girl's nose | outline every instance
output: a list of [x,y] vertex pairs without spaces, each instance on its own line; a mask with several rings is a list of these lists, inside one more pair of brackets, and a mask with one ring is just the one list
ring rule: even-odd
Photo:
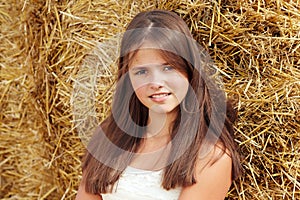
[[150,88],[154,90],[157,90],[162,88],[164,86],[162,84],[158,83],[150,83]]
[[156,90],[162,88],[164,85],[164,78],[162,74],[158,73],[153,73],[151,77],[150,76],[149,85],[151,89],[154,89]]

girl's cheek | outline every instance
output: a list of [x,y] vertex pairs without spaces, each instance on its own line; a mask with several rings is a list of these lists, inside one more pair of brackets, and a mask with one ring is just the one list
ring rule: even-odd
[[188,82],[187,76],[186,78],[183,74],[177,73],[175,74],[174,74],[171,76],[169,76],[169,80],[176,84],[177,81],[177,83]]
[[146,91],[142,88],[144,87],[141,87],[139,88],[135,90],[134,89],[135,94],[140,101],[143,102],[144,101],[143,98],[144,100],[147,96]]
[[140,90],[144,87],[145,87],[146,84],[145,81],[141,80],[133,80],[131,81],[132,85],[132,86],[135,92],[136,91]]
[[145,87],[147,84],[143,78],[141,78],[131,77],[131,84],[135,93],[136,93],[136,95],[143,93],[143,91]]

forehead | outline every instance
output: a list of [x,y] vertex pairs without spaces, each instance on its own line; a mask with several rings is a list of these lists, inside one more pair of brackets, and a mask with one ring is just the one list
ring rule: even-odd
[[132,55],[131,61],[129,64],[129,68],[136,66],[140,66],[152,64],[150,65],[157,65],[166,63],[167,61],[163,58],[162,53],[160,50],[151,48],[142,48],[138,50]]

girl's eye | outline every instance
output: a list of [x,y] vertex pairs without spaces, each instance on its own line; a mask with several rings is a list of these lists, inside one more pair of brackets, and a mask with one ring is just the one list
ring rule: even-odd
[[169,71],[174,69],[174,67],[170,66],[166,65],[168,66],[164,66],[163,70],[165,71]]
[[136,73],[135,71],[135,75],[142,75],[147,73],[148,72],[144,69],[140,70],[139,69]]

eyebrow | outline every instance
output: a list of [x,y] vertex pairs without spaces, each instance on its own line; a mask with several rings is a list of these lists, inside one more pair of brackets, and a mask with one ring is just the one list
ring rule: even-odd
[[130,71],[135,72],[133,73],[143,70],[147,70],[147,67],[135,66],[131,68]]
[[162,66],[168,65],[170,64],[166,62],[164,63],[159,64],[155,63],[151,64],[152,63],[148,64],[140,65],[136,65],[132,67],[130,68],[135,71],[136,70],[146,69],[151,66],[159,66],[157,67]]

